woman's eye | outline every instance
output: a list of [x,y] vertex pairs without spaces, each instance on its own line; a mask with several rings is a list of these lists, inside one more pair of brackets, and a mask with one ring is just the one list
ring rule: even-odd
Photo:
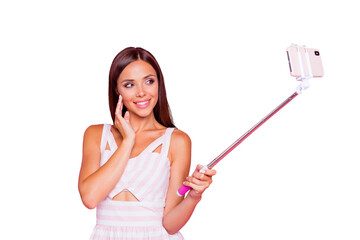
[[124,84],[125,89],[126,88],[129,88],[133,86],[133,84],[131,83],[126,83],[128,84]]
[[154,82],[154,80],[153,79],[149,79],[145,82],[148,84],[153,84]]

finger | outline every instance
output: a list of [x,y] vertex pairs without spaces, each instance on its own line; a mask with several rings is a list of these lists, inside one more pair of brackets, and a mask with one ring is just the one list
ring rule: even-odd
[[192,175],[192,177],[196,178],[202,181],[207,181],[211,179],[211,176],[208,176],[205,174],[195,171]]
[[196,171],[199,171],[205,166],[198,164],[196,168]]
[[210,177],[214,176],[215,174],[216,176],[216,170],[212,169],[206,169],[204,174]]
[[195,183],[187,181],[185,181],[184,184],[185,185],[190,187],[194,190],[199,193],[203,193],[206,189],[208,187],[200,185],[199,185]]
[[125,116],[124,114],[124,118],[128,123],[130,119],[130,115],[129,111],[126,111]]
[[118,103],[117,104],[115,113],[116,115],[120,115],[121,117],[122,109],[122,97],[123,96],[119,95]]
[[187,182],[197,185],[202,185],[202,182],[198,179],[194,177],[187,177]]
[[199,164],[198,166],[197,164],[196,171],[204,174],[210,176],[214,176],[216,174],[216,170],[211,169],[207,168],[203,169],[204,166],[203,166]]
[[212,182],[212,179],[207,177],[206,178],[208,179],[204,180],[194,177],[188,177],[187,180],[190,184],[191,183],[198,185],[200,187],[205,187],[205,188],[209,187]]
[[120,96],[120,112],[122,115],[123,105],[123,99],[122,95],[118,95]]

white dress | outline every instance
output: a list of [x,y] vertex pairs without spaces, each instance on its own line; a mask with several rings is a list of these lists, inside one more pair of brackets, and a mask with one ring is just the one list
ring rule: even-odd
[[[115,187],[106,198],[97,205],[97,222],[90,239],[93,240],[115,240],[125,239],[138,240],[153,239],[151,240],[170,239],[175,240],[184,239],[180,232],[172,235],[168,234],[162,224],[163,213],[165,205],[165,201],[169,184],[170,170],[170,163],[167,157],[172,133],[175,128],[168,128],[163,136],[160,137],[153,142],[141,153],[136,157],[129,159],[123,175]],[[107,161],[117,148],[114,136],[111,132],[111,125],[104,123],[101,142],[101,166],[107,162]],[[118,201],[112,200],[114,196],[125,190],[132,193],[139,201]],[[162,144],[160,153],[152,152]],[[104,150],[107,143],[109,144],[111,150]]]

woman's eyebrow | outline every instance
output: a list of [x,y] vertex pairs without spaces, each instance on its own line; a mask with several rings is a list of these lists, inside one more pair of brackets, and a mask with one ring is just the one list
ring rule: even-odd
[[150,75],[146,75],[144,78],[144,79],[150,77],[157,77],[153,74],[148,74]]
[[134,79],[124,79],[120,82],[122,83],[128,81],[134,81]]
[[[151,77],[155,77],[157,76],[153,74],[149,74],[143,77],[143,79],[145,79]],[[133,79],[124,79],[120,81],[122,82],[120,83],[127,81],[136,81]]]

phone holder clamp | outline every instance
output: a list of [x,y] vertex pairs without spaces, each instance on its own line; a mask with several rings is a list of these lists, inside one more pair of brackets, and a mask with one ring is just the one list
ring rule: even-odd
[[[297,50],[299,62],[301,74],[301,77],[299,77],[295,80],[300,81],[301,81],[300,85],[297,87],[296,91],[299,95],[300,94],[305,90],[310,87],[310,85],[308,80],[313,78],[313,74],[311,66],[310,58],[309,54],[305,45],[300,46],[295,44],[292,45],[297,47]],[[308,72],[307,76],[305,73],[304,66],[303,62],[306,62]],[[301,51],[302,48],[305,53],[305,61],[304,61],[300,51]]]

